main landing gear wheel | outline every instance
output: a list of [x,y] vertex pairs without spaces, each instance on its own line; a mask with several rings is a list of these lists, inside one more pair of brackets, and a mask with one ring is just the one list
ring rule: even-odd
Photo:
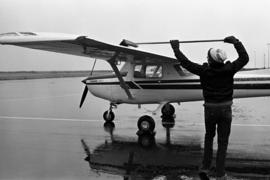
[[148,131],[153,132],[155,128],[155,123],[152,117],[148,116],[149,115],[145,115],[141,117],[140,117],[137,123],[137,124],[139,131]]
[[174,106],[169,103],[165,104],[162,108],[161,111],[163,118],[164,116],[167,117],[172,117],[174,115],[175,111],[175,110]]
[[105,111],[103,115],[104,120],[107,122],[112,122],[114,120],[115,116],[113,112],[114,111],[107,110],[109,111]]

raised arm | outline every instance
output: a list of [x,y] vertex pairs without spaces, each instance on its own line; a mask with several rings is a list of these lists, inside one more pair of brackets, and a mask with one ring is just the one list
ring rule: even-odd
[[247,52],[245,48],[241,42],[236,38],[233,36],[229,36],[224,39],[224,42],[233,44],[237,52],[239,57],[234,61],[232,63],[234,73],[238,72],[240,70],[248,63],[249,59],[248,53]]
[[179,46],[179,41],[177,40],[171,40],[170,42],[176,58],[179,60],[181,66],[182,66],[186,69],[192,73],[200,76],[202,74],[203,70],[203,66],[196,63],[192,62],[180,51]]

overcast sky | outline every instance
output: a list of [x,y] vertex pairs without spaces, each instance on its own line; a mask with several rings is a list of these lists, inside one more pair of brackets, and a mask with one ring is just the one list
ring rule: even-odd
[[[242,41],[248,51],[251,60],[248,67],[255,67],[254,60],[256,56],[256,67],[263,67],[265,53],[267,61],[267,45],[270,41],[270,0],[0,0],[0,33],[19,31],[50,32],[57,32],[82,35],[87,35],[91,38],[106,42],[118,44],[123,38],[131,40],[135,42],[154,41],[166,41],[172,39],[188,40],[203,39],[221,39],[229,35],[234,35]],[[83,70],[90,69],[93,62],[91,58],[86,58],[28,49],[12,46],[0,46],[0,71],[37,70]],[[203,63],[206,59],[206,52],[211,47],[217,47],[226,49],[229,59],[233,60],[237,57],[235,51],[231,45],[220,43],[207,43],[205,44],[189,44],[181,45],[181,48],[188,58],[198,63]],[[169,45],[153,45],[151,46],[141,46],[138,48],[169,56],[173,55]],[[109,68],[103,62],[99,61],[97,65],[97,69],[104,69]]]

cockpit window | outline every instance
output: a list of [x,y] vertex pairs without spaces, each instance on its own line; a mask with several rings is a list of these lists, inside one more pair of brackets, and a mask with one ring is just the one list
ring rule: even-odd
[[137,64],[136,66],[135,64],[134,73],[134,77],[137,78],[162,78],[162,65],[151,65],[141,64]]
[[162,67],[157,65],[150,65],[146,67],[146,77],[149,78],[158,78],[162,77]]
[[6,33],[0,34],[0,38],[2,36],[18,36],[18,34],[14,32],[9,32],[11,33]]

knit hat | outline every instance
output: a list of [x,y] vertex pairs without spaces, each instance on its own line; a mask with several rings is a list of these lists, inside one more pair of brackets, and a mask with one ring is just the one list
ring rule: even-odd
[[219,63],[223,63],[227,58],[226,52],[220,49],[210,48],[208,52],[208,56],[212,58],[211,59]]

